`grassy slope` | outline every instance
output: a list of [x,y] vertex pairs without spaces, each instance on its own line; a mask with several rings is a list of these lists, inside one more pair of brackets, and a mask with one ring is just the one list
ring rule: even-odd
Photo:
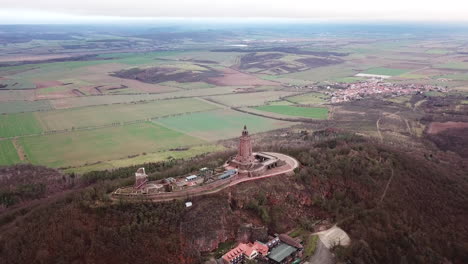
[[[139,124],[93,130],[32,137],[26,137],[19,140],[23,147],[25,152],[33,164],[40,164],[55,167],[75,166],[102,161],[122,158],[131,155],[136,155],[145,152],[154,152],[177,147],[204,143],[203,141],[152,123],[143,123]],[[47,149],[47,155],[44,154]]]
[[4,140],[0,141],[0,166],[3,165],[10,165],[15,164],[20,162],[17,152],[13,144],[10,140]]
[[328,115],[328,109],[326,108],[313,108],[301,107],[282,105],[268,105],[264,106],[260,106],[255,108],[255,109],[263,111],[271,112],[286,115],[304,117],[316,119],[327,119]]

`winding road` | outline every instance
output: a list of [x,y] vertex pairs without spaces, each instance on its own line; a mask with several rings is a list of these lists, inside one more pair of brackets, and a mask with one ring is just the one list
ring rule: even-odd
[[285,175],[291,173],[299,166],[299,162],[295,159],[284,154],[271,152],[263,152],[276,157],[286,162],[286,165],[268,170],[268,173],[264,175],[256,177],[244,177],[217,181],[211,184],[192,188],[182,191],[158,193],[154,194],[144,195],[140,194],[136,195],[127,195],[119,194],[115,192],[111,195],[111,199],[116,200],[122,199],[127,200],[133,200],[137,201],[144,200],[149,200],[153,202],[159,202],[177,199],[186,199],[190,197],[194,197],[204,195],[213,194],[235,185],[245,182],[267,178],[280,175]]

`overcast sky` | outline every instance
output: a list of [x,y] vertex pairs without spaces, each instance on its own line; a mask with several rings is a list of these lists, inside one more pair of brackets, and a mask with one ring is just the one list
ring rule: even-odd
[[123,18],[134,18],[145,19],[151,17],[214,18],[235,18],[239,17],[260,18],[286,18],[316,20],[395,20],[424,21],[468,21],[468,0],[0,0],[0,23],[63,22],[81,20],[98,21],[96,20]]

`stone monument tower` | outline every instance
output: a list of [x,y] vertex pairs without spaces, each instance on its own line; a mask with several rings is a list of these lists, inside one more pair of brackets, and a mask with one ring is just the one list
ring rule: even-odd
[[239,139],[239,144],[238,153],[234,159],[232,163],[237,167],[241,169],[246,169],[250,167],[255,161],[255,158],[252,151],[252,143],[246,126],[244,126],[244,129],[240,138]]

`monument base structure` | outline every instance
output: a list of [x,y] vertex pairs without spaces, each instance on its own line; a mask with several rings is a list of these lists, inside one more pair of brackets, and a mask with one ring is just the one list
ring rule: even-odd
[[285,162],[278,157],[271,153],[259,152],[252,152],[252,140],[245,125],[239,140],[239,145],[238,152],[236,156],[230,158],[224,165],[225,169],[237,169],[240,176],[241,175],[246,175],[250,177],[258,176],[266,172],[266,170],[278,167],[284,165]]
[[185,199],[196,196],[214,193],[243,182],[261,179],[281,175],[285,176],[294,174],[294,171],[300,164],[293,158],[284,154],[271,152],[252,152],[252,140],[245,125],[239,141],[238,153],[226,161],[222,168],[202,168],[197,172],[193,172],[188,175],[182,175],[178,177],[172,177],[155,181],[148,181],[148,177],[145,172],[144,168],[140,168],[135,175],[135,185],[119,188],[112,193],[111,198],[116,199],[134,199],[138,200],[145,199],[152,201],[166,201],[176,199]]

